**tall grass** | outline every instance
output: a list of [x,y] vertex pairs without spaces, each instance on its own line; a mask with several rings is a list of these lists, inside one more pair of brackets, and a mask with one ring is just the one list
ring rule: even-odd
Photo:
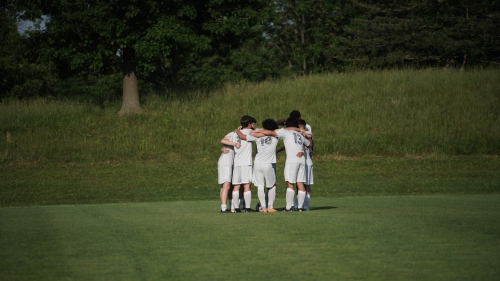
[[239,118],[246,114],[254,116],[259,122],[267,118],[284,119],[293,108],[300,110],[304,119],[312,126],[315,139],[316,156],[331,155],[361,156],[366,155],[415,155],[432,154],[443,155],[500,154],[500,70],[461,71],[439,70],[370,71],[353,73],[320,75],[256,84],[244,83],[227,85],[222,89],[209,93],[189,93],[182,97],[170,98],[153,95],[142,97],[143,114],[118,118],[119,103],[102,108],[81,103],[42,99],[0,103],[0,160],[5,163],[62,162],[90,162],[150,160],[181,161],[185,159],[213,160],[218,157],[221,137],[239,125]]

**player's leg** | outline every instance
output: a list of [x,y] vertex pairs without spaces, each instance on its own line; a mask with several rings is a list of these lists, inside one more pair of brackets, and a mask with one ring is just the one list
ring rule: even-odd
[[243,195],[245,202],[245,208],[246,212],[253,212],[252,208],[251,207],[251,187],[252,181],[251,183],[252,177],[252,166],[243,166],[242,169],[242,177],[243,191],[244,191]]
[[284,175],[286,183],[286,206],[285,211],[291,211],[294,204],[294,200],[295,194],[294,189],[294,185],[296,182],[298,170],[298,164],[294,163],[287,163],[285,164]]
[[265,200],[266,198],[264,186],[265,181],[264,178],[264,170],[263,172],[264,166],[261,164],[256,164],[254,168],[253,176],[253,180],[252,180],[254,185],[257,186],[257,194],[259,199],[260,205],[260,210],[256,209],[256,211],[267,212],[266,202]]
[[235,210],[235,212],[239,212],[240,210],[240,202],[239,198],[240,198],[241,177],[241,167],[234,167],[233,171],[232,182],[233,186],[232,199],[232,210]]
[[309,204],[311,196],[311,186],[314,182],[313,177],[313,166],[311,165],[306,165],[306,181],[304,184],[306,191],[306,196],[303,207],[303,210],[309,210]]
[[223,213],[227,212],[227,204],[226,206],[229,189],[231,184],[230,183],[232,175],[232,171],[231,167],[227,166],[219,166],[218,169],[218,181],[221,186],[220,191],[220,193],[221,213]]
[[304,201],[305,201],[306,196],[306,192],[304,184],[306,178],[305,173],[305,165],[301,164],[299,164],[297,176],[297,182],[296,182],[298,193],[297,191],[298,211],[302,211]]
[[270,188],[267,188],[268,192],[267,191],[268,199],[267,208],[268,212],[276,212],[276,210],[274,208],[274,203],[276,196],[276,185]]
[[221,212],[226,213],[224,212],[228,212],[227,202],[228,194],[231,185],[230,182],[226,182],[222,185],[221,192]]
[[234,187],[231,182],[230,185],[228,192],[228,196],[227,205],[229,209],[230,207],[232,213],[233,211],[234,213],[234,209],[232,203],[232,194]]
[[273,209],[274,202],[276,195],[276,164],[266,164],[264,172],[266,190],[267,191],[264,197],[266,206],[267,206],[267,210],[271,212],[275,212],[274,207]]

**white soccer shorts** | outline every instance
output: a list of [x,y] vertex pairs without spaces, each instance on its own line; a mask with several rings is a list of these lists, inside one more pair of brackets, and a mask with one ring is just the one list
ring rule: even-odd
[[305,165],[302,163],[288,163],[290,164],[285,164],[284,173],[285,182],[286,181],[290,182],[288,183],[304,182],[306,181],[305,172]]
[[232,178],[232,167],[230,166],[218,165],[218,184],[224,184],[224,182],[231,182]]
[[261,186],[263,187],[264,185],[269,188],[273,187],[275,185],[276,181],[276,164],[255,164],[253,174],[253,178],[252,183],[256,186]]
[[251,182],[252,178],[252,166],[240,166],[238,167],[234,167],[233,170],[232,183],[233,185],[246,184]]
[[310,185],[314,184],[313,175],[313,165],[306,165],[305,167],[305,171],[306,181],[303,183],[306,185]]

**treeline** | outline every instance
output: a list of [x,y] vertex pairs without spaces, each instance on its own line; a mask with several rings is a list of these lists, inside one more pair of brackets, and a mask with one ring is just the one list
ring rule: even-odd
[[[46,95],[70,97],[83,97],[102,104],[121,95],[123,88],[138,79],[139,90],[171,95],[187,89],[206,89],[226,82],[255,81],[322,73],[347,71],[353,69],[421,68],[437,67],[441,68],[496,67],[500,62],[500,0],[411,0],[407,1],[329,0],[192,0],[188,1],[120,0],[101,1],[93,0],[56,1],[33,0],[2,0],[0,18],[0,69],[1,81],[0,98],[26,98]],[[30,20],[40,26],[20,34],[17,29],[17,23],[22,20]],[[123,76],[133,79],[122,82]]]

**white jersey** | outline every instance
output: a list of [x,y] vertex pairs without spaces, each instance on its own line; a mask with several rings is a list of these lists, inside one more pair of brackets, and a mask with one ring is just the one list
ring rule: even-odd
[[257,151],[254,162],[256,164],[276,164],[276,147],[278,143],[278,138],[271,136],[266,136],[258,138],[251,135],[247,135],[247,141],[256,143]]
[[[239,142],[241,144],[240,148],[234,148],[235,152],[234,161],[234,167],[247,166],[252,166],[252,143],[249,142],[244,140],[241,140],[235,132],[235,142]],[[242,132],[242,133],[248,136],[252,129],[244,129],[240,131]]]
[[[305,148],[304,154],[305,160],[305,164],[308,166],[312,166],[313,164],[312,160],[310,156],[310,148],[306,147]],[[312,138],[312,133],[310,132],[306,132],[311,135]]]
[[307,133],[312,135],[312,130],[310,125],[308,124],[306,124],[305,127],[305,129]]
[[286,154],[286,163],[305,163],[304,156],[300,157],[297,157],[297,153],[302,152],[303,145],[309,146],[310,142],[297,131],[282,129],[278,129],[280,130],[276,130],[277,136],[283,140],[285,146]]
[[[233,165],[235,152],[234,154],[234,147],[232,146],[224,145],[224,149],[225,148],[229,150],[229,153],[225,154],[226,153],[222,153],[219,159],[218,164],[220,166],[227,166],[232,167]],[[224,137],[229,137],[230,141],[236,142],[234,135],[236,135],[236,133],[234,132],[230,132]]]

